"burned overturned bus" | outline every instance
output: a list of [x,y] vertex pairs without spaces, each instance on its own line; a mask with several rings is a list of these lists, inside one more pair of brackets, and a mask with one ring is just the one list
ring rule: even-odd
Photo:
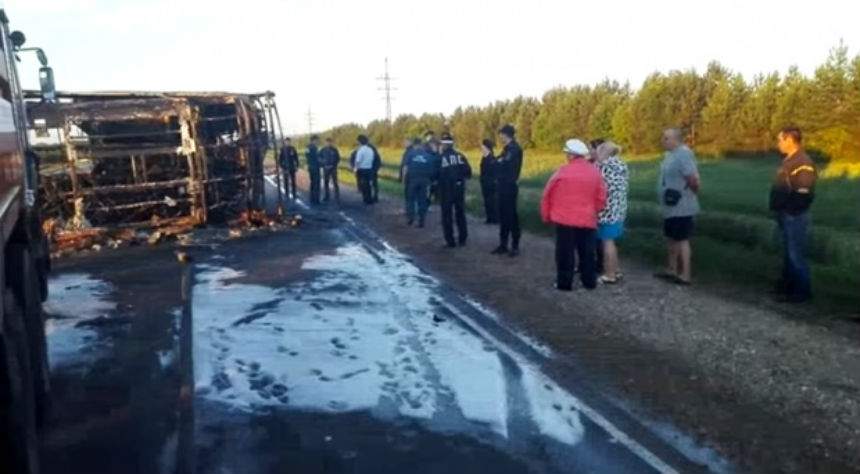
[[273,94],[108,92],[100,93],[58,93],[56,102],[33,101],[27,104],[34,149],[40,157],[40,199],[43,217],[68,234],[76,231],[86,233],[147,227],[154,228],[169,226],[189,227],[231,219],[247,211],[264,207],[264,158],[267,151],[278,143],[276,132],[278,116]]

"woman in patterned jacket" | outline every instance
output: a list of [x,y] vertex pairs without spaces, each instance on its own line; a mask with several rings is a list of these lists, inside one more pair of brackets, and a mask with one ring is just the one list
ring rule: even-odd
[[617,247],[615,243],[623,234],[627,208],[628,180],[628,168],[620,156],[621,148],[610,140],[599,145],[597,149],[597,164],[607,188],[607,206],[598,214],[598,228],[597,235],[603,250],[603,272],[598,281],[605,284],[613,284],[618,282],[623,276],[620,270]]

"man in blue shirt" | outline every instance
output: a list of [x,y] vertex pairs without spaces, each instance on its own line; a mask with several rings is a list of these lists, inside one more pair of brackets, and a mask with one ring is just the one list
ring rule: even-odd
[[426,214],[430,203],[429,198],[429,187],[437,178],[439,167],[439,157],[427,149],[422,143],[420,139],[415,139],[411,148],[404,161],[403,172],[403,179],[405,183],[406,205],[407,224],[411,226],[417,217],[419,229],[424,227]]

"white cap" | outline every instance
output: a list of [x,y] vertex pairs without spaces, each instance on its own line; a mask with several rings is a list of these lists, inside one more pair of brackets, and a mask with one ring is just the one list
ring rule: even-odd
[[581,156],[589,156],[589,148],[585,143],[578,139],[570,139],[566,141],[563,151],[570,154]]

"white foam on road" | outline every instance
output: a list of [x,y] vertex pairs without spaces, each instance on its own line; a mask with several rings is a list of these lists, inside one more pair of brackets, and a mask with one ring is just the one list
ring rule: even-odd
[[[462,431],[484,438],[486,432],[508,437],[508,384],[526,384],[531,417],[542,434],[574,446],[584,437],[577,410],[557,411],[561,389],[550,395],[541,392],[547,381],[543,377],[527,375],[511,381],[503,369],[497,348],[440,311],[438,282],[424,274],[394,250],[377,252],[383,264],[360,245],[345,245],[333,255],[314,256],[303,263],[303,269],[318,273],[312,280],[279,289],[241,283],[242,273],[225,267],[204,267],[193,292],[195,383],[199,396],[218,400],[245,411],[276,404],[304,410],[334,412],[365,410],[389,417],[392,406],[397,415],[421,419],[431,428]],[[251,314],[257,319],[234,326],[235,322]]]
[[70,273],[54,276],[49,279],[49,296],[43,307],[49,317],[46,321],[46,330],[49,362],[51,369],[82,364],[92,360],[98,352],[104,349],[106,343],[98,340],[96,332],[88,328],[75,327],[82,321],[99,317],[107,317],[118,306],[109,300],[114,288],[108,283],[94,278],[89,275],[80,273]]

